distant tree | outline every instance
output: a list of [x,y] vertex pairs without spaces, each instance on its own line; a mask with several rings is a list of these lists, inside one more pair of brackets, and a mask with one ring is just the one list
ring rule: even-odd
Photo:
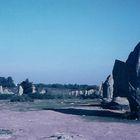
[[11,88],[16,86],[14,83],[13,79],[11,78],[13,77],[4,78],[6,77],[0,77],[0,85],[4,87]]
[[32,90],[33,85],[31,81],[30,83],[28,79],[27,79],[20,84],[21,85],[23,89],[23,93],[26,94],[32,93],[33,88]]
[[12,77],[8,77],[6,80],[7,82],[7,87],[15,87],[14,81],[13,81]]

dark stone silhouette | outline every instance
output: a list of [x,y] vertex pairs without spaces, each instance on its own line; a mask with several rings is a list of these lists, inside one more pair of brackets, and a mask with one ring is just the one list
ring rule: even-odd
[[134,88],[140,88],[140,43],[138,43],[138,44],[135,48],[133,52],[131,52],[126,62],[128,68],[129,74],[129,81]]
[[138,43],[134,50],[134,51],[131,52],[126,62],[126,63],[128,70],[129,76],[128,74],[129,87],[129,91],[128,98],[130,105],[132,116],[132,117],[136,118],[135,117],[140,119],[140,43]]
[[138,43],[138,44],[135,48],[133,52],[131,52],[126,62],[127,63],[117,60],[116,59],[115,64],[113,70],[113,77],[114,83],[113,87],[114,87],[113,97],[125,97],[128,99],[130,106],[131,112],[131,116],[134,120],[136,118],[140,119],[140,43]]
[[126,63],[118,60],[116,60],[114,65],[113,72],[114,85],[113,86],[114,90],[113,93],[113,97],[127,97],[128,91],[129,91],[128,84],[129,83],[128,80],[128,76],[127,67]]
[[140,119],[140,89],[139,88],[135,89],[129,82],[129,89],[128,100],[130,105],[131,113],[131,118],[133,119],[137,118]]

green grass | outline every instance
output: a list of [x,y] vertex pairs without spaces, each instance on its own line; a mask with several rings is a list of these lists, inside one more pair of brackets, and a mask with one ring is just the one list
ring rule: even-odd
[[94,103],[96,101],[89,99],[84,100],[80,99],[48,99],[46,100],[34,100],[34,102],[11,102],[7,100],[0,100],[0,107],[1,111],[3,109],[18,110],[20,111],[24,110],[22,111],[35,110],[40,110],[46,108],[50,109],[49,108],[55,109],[60,108],[73,107],[77,107],[81,105],[82,104]]

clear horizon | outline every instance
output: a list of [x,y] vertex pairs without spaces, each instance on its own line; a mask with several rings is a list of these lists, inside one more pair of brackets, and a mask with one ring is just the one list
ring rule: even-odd
[[27,78],[35,83],[71,83],[97,85],[101,84],[112,71],[115,59],[126,60],[129,54],[134,48],[140,40],[140,14],[140,0],[119,0],[115,1],[111,0],[66,0],[26,0],[22,1],[16,0],[0,0],[0,53],[1,51],[0,60],[0,76],[5,77],[12,76],[15,81],[18,82],[25,80]]

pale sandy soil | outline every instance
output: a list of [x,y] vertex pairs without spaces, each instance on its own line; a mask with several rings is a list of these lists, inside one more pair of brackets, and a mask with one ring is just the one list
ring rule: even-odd
[[134,123],[112,122],[99,122],[87,120],[75,115],[65,114],[49,110],[31,111],[22,112],[9,110],[0,110],[0,129],[4,129],[12,131],[12,134],[6,134],[8,135],[1,134],[0,136],[0,140],[140,140],[140,123]]
[[46,100],[44,101],[36,101],[32,103],[11,103],[7,101],[0,101],[0,140],[140,140],[140,122],[124,120],[120,119],[120,112],[118,111],[105,110],[98,107],[87,107],[77,106],[70,103],[66,106],[65,104],[61,105],[61,101],[51,100]]

